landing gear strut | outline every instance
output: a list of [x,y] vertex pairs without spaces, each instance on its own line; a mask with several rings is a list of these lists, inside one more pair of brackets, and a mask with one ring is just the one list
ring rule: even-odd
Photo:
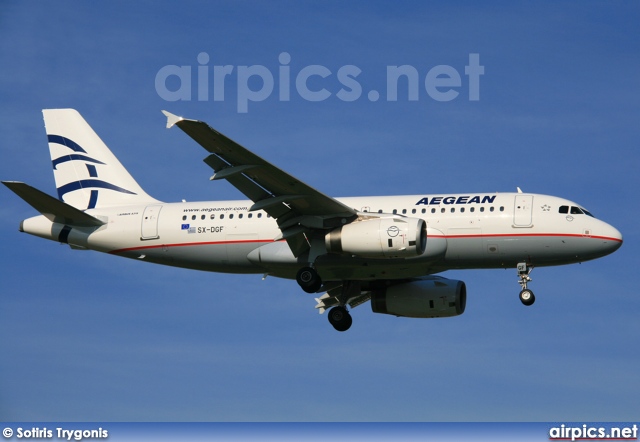
[[317,302],[316,309],[320,309],[318,313],[323,313],[328,310],[328,319],[331,325],[338,331],[343,332],[349,329],[352,324],[352,318],[347,308],[349,307],[352,309],[362,304],[371,298],[370,292],[362,292],[362,281],[345,280],[341,282],[335,281],[327,283],[328,292],[316,299]]
[[296,280],[300,286],[305,292],[310,293],[314,293],[318,291],[322,285],[322,281],[316,270],[311,267],[302,267],[298,272],[296,276]]
[[526,306],[532,305],[535,301],[535,297],[533,291],[527,288],[527,284],[533,280],[528,276],[533,269],[533,266],[529,266],[524,262],[517,264],[517,268],[519,280],[519,284],[521,285],[522,289],[519,295],[520,301]]

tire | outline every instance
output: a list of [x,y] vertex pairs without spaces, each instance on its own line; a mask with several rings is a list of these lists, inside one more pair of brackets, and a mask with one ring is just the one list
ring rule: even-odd
[[338,331],[342,332],[346,331],[351,327],[352,323],[352,318],[346,308],[341,306],[338,306],[333,308],[329,311],[328,316],[329,321],[334,328]]
[[296,276],[296,280],[300,286],[305,292],[310,293],[314,293],[318,291],[322,285],[322,281],[317,272],[313,268],[309,267],[303,267],[298,271]]
[[535,302],[535,298],[534,294],[531,290],[527,289],[525,289],[520,292],[519,297],[523,305],[527,306],[531,306]]

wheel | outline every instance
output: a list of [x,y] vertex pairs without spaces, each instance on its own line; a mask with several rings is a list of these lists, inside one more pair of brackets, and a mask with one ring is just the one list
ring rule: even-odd
[[343,332],[347,330],[351,327],[352,323],[352,318],[346,308],[341,306],[333,307],[329,312],[328,317],[329,321],[332,325],[337,331]]
[[313,268],[309,267],[304,267],[299,270],[296,276],[296,280],[300,286],[305,292],[310,293],[314,293],[318,291],[322,285],[322,281],[317,272]]
[[528,306],[532,305],[535,301],[535,297],[533,292],[529,289],[525,289],[520,292],[519,297],[522,303],[526,306]]
[[352,318],[346,308],[341,306],[338,306],[333,308],[329,311],[328,316],[329,321],[332,325],[337,331],[343,332],[347,330],[351,327],[352,323]]

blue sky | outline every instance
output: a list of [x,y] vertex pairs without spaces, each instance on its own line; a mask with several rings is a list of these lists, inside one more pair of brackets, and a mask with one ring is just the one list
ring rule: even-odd
[[[313,297],[302,292],[293,281],[192,271],[157,266],[69,248],[17,232],[19,221],[36,213],[8,190],[0,189],[1,292],[0,303],[0,420],[127,421],[581,421],[636,419],[640,403],[638,363],[640,299],[636,296],[638,155],[640,79],[640,6],[635,2],[449,2],[389,4],[385,2],[152,2],[3,2],[0,12],[1,179],[25,181],[53,195],[55,191],[40,109],[76,107],[150,195],[165,201],[242,198],[228,183],[210,182],[203,150],[179,130],[166,131],[162,109],[207,123],[326,194],[338,196],[514,191],[517,185],[529,192],[557,195],[576,201],[623,232],[625,243],[614,255],[579,265],[536,269],[532,274],[537,303],[530,309],[519,304],[516,270],[450,271],[443,276],[466,281],[469,297],[465,315],[451,319],[421,320],[374,315],[367,305],[354,310],[354,327],[339,334],[314,309]],[[292,85],[290,101],[279,101],[278,84],[271,95],[239,114],[237,103],[238,66],[262,65],[277,76],[282,52],[289,53],[292,79],[306,66],[323,65],[333,75],[308,81],[311,88],[325,88],[333,94],[323,102],[304,101]],[[223,101],[197,100],[198,53],[211,57],[205,67],[233,65]],[[168,65],[192,67],[192,100],[167,102],[156,90],[156,73]],[[438,65],[450,65],[462,75],[458,98],[445,102],[432,99],[423,86],[428,71]],[[397,102],[385,100],[386,66],[412,65],[420,75],[419,100],[410,102],[401,87]],[[362,97],[349,103],[338,99],[337,71],[348,64],[359,67]],[[485,71],[480,80],[480,100],[470,102],[468,79],[463,73],[471,54],[478,54]],[[380,91],[381,100],[368,100],[370,90]],[[257,91],[262,85],[256,77],[248,84]]]

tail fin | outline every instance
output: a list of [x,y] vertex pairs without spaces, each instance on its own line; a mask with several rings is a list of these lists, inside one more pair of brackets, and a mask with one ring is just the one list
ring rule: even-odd
[[144,191],[78,112],[73,109],[44,109],[43,113],[58,195],[60,200],[80,210],[112,206],[157,202]]

